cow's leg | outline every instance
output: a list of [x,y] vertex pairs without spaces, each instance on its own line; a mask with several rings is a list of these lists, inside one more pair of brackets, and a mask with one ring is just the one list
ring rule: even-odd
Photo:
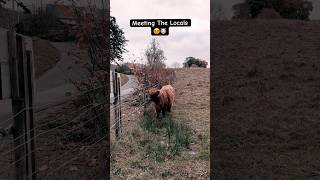
[[170,103],[167,107],[167,111],[170,112],[171,112],[171,105]]
[[157,119],[158,118],[160,117],[161,109],[159,106],[156,106]]
[[164,109],[166,108],[162,109],[162,112],[164,118],[165,116],[166,110]]

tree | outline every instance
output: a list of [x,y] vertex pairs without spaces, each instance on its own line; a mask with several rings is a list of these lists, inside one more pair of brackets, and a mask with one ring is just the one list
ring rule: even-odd
[[254,18],[258,16],[261,12],[263,8],[272,8],[277,12],[279,13],[281,17],[290,19],[294,19],[309,20],[310,13],[313,9],[313,7],[312,2],[311,2],[307,0],[245,0],[244,2],[236,4],[233,6],[234,16],[235,18],[240,17],[243,15],[248,15],[247,8],[249,8],[249,12],[250,16]]
[[199,67],[206,68],[208,64],[207,61],[192,57],[188,57],[185,59],[184,66],[185,67],[192,67],[190,66],[195,65]]
[[277,1],[273,0],[273,5],[275,9],[282,17],[290,19],[296,19],[309,20],[310,13],[313,9],[313,5],[312,2],[305,0],[285,0]]
[[130,75],[131,73],[132,75],[132,73],[128,65],[125,63],[126,64],[122,64],[118,66],[117,65],[116,72],[117,72]]
[[164,52],[160,47],[160,45],[158,41],[155,41],[157,40],[153,38],[150,43],[148,47],[145,51],[145,55],[147,60],[148,65],[152,66],[153,67],[164,66],[165,68],[165,63],[166,57],[164,56]]
[[241,2],[243,3],[238,3],[232,6],[232,11],[233,9],[234,14],[232,18],[234,19],[249,18],[251,17],[249,4],[246,2]]
[[222,20],[224,17],[225,16],[223,6],[222,7],[221,3],[218,3],[214,1],[213,4],[214,2],[213,7],[213,17],[214,15],[213,19],[216,20]]
[[247,0],[247,4],[249,5],[250,12],[252,17],[254,18],[260,13],[262,9],[268,7],[268,5],[267,0]]
[[111,57],[110,58],[112,62],[114,62],[118,60],[122,61],[123,59],[122,54],[127,51],[125,48],[126,42],[129,40],[126,40],[123,30],[119,28],[119,27],[116,21],[116,18],[111,16],[110,19],[110,53]]

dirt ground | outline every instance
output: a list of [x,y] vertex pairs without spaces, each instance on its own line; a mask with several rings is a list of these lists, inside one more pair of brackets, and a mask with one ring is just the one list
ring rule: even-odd
[[276,179],[287,180],[320,179],[320,121],[319,86],[320,78],[320,32],[320,22],[316,21],[260,20],[241,20],[237,21],[217,21],[213,23],[212,36],[211,56],[213,60],[211,85],[211,91],[213,95],[212,122],[214,127],[213,138],[213,175],[214,180],[227,179],[245,180],[250,179]]
[[[180,69],[176,70],[177,81],[174,85],[176,92],[176,100],[172,110],[173,117],[180,117],[192,130],[192,141],[190,149],[184,150],[181,155],[174,159],[167,159],[163,162],[158,162],[142,157],[137,140],[141,134],[139,130],[139,124],[142,118],[143,108],[139,108],[127,105],[127,103],[123,106],[122,114],[123,120],[122,122],[123,132],[119,140],[115,140],[114,133],[114,129],[111,129],[111,179],[209,179],[209,127],[210,119],[209,99],[210,95],[209,90],[209,69],[193,68],[195,69]],[[110,125],[114,123],[112,116]]]
[[52,45],[50,43],[48,40],[46,40],[38,38],[34,38],[33,40],[34,56],[34,62],[35,74],[35,78],[38,78],[47,71],[51,68],[58,62],[60,58],[60,54],[58,50]]
[[120,74],[121,82],[121,86],[127,83],[129,79],[128,76],[124,74]]

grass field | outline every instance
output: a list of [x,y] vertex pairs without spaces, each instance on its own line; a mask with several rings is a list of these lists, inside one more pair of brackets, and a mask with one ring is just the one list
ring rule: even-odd
[[[122,106],[123,124],[123,134],[119,140],[115,140],[114,135],[114,130],[111,128],[111,179],[209,179],[209,116],[209,69],[201,69],[195,68],[193,69],[176,69],[177,82],[173,85],[176,90],[176,100],[173,107],[170,120],[177,124],[182,124],[190,129],[190,143],[189,148],[182,148],[179,154],[174,156],[164,156],[163,154],[167,153],[160,145],[168,142],[162,132],[167,130],[159,128],[159,133],[150,133],[142,128],[141,123],[143,116],[143,109],[126,105]],[[157,141],[142,141],[147,139]],[[180,130],[181,134],[183,134],[184,130]],[[114,123],[111,117],[111,124]]]
[[213,95],[213,117],[212,122],[214,127],[213,148],[213,167],[214,179],[236,179],[240,180],[253,179],[279,179],[283,180],[302,179],[320,179],[319,171],[320,163],[320,148],[319,144],[320,136],[320,114],[319,97],[320,64],[319,21],[271,20],[236,20],[234,21],[218,21],[213,24],[211,54],[214,66],[212,68],[211,91]]

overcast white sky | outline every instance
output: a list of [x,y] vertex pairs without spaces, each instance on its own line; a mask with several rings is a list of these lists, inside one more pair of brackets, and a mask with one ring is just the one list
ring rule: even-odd
[[[172,0],[168,1],[150,0],[110,0],[111,12],[110,12],[112,16],[116,17],[117,22],[121,29],[123,29],[125,36],[129,41],[126,48],[129,52],[124,55],[125,60],[129,59],[133,54],[139,57],[143,56],[143,53],[152,38],[156,38],[160,43],[160,47],[164,50],[165,55],[167,58],[166,64],[170,66],[175,62],[182,64],[186,57],[191,56],[203,59],[209,62],[210,58],[210,0]],[[151,31],[149,27],[130,27],[130,19],[156,19],[161,18],[191,19],[191,27],[170,27],[169,32],[169,36],[156,37],[151,35]]]

